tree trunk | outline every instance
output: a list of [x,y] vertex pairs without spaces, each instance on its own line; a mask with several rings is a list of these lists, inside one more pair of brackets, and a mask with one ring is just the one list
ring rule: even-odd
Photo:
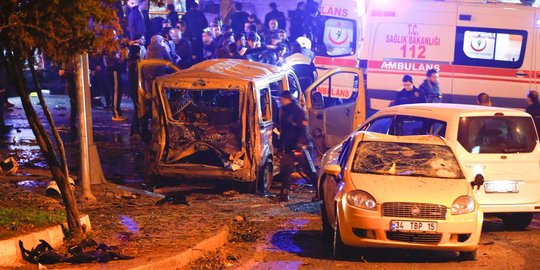
[[64,145],[49,109],[43,96],[41,85],[40,85],[33,61],[29,57],[29,66],[31,71],[35,89],[37,93],[42,109],[46,117],[51,129],[51,133],[52,133],[55,139],[56,144],[58,153],[60,156],[60,164],[62,168],[64,175],[70,177],[69,170]]
[[40,149],[48,164],[54,180],[56,181],[61,192],[64,205],[66,210],[67,222],[70,234],[69,236],[75,238],[82,238],[84,234],[79,218],[79,213],[76,200],[69,183],[68,177],[61,168],[54,150],[52,143],[35,110],[32,104],[25,85],[25,80],[23,74],[23,66],[22,59],[18,53],[7,51],[8,67],[15,78],[16,88],[19,95],[30,126],[33,132]]

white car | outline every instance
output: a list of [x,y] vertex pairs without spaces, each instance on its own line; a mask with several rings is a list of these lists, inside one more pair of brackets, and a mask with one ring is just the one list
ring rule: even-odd
[[385,108],[372,116],[358,129],[367,131],[400,136],[432,134],[442,136],[450,142],[459,160],[463,163],[468,179],[472,179],[479,174],[483,175],[486,181],[477,196],[480,205],[485,213],[490,213],[500,217],[508,228],[515,229],[524,229],[529,225],[535,212],[540,212],[540,147],[537,133],[533,119],[529,114],[517,110],[493,107],[453,104],[412,104]]
[[474,195],[483,184],[481,176],[470,182],[466,179],[459,162],[445,139],[438,136],[393,136],[361,131],[353,134],[339,146],[339,155],[334,155],[336,149],[329,150],[328,156],[337,156],[324,165],[324,171],[320,179],[321,211],[323,234],[330,242],[334,256],[340,257],[351,251],[348,246],[368,248],[373,247],[382,247],[450,251],[458,251],[462,260],[476,260],[478,242],[482,230],[483,213],[476,201]]

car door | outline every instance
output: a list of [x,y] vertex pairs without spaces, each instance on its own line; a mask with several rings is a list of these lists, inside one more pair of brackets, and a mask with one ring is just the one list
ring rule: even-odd
[[342,180],[343,174],[346,169],[345,164],[347,164],[351,149],[352,145],[354,142],[354,136],[342,143],[340,154],[338,158],[338,164],[342,169],[341,174],[337,177],[329,177],[327,176],[321,186],[324,191],[322,199],[325,210],[328,220],[331,225],[335,224],[336,213],[335,208],[335,198],[339,190],[338,185]]
[[362,123],[366,117],[365,94],[364,88],[363,75],[361,69],[351,68],[338,68],[328,72],[315,81],[305,92],[306,100],[306,109],[308,113],[309,129],[311,135],[319,153],[322,154],[342,141]]

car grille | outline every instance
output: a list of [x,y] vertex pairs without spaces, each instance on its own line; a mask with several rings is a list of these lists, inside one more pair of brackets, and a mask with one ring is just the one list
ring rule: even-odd
[[443,205],[432,204],[416,203],[391,202],[387,203],[382,203],[382,216],[393,217],[417,218],[421,219],[442,220],[446,219],[447,208]]
[[415,233],[401,232],[397,232],[387,231],[386,233],[387,239],[396,241],[416,243],[439,243],[442,237],[442,234],[431,234]]

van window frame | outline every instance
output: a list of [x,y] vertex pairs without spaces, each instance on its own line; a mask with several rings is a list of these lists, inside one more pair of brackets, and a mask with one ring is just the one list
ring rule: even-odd
[[[257,98],[257,103],[259,118],[259,123],[262,124],[268,124],[266,123],[272,122],[272,104],[271,99],[273,98],[271,94],[271,90],[269,86],[270,85],[264,85],[266,86],[260,88],[257,92],[258,93]],[[266,90],[266,108],[267,108],[265,112],[263,112],[262,92]]]
[[[454,56],[454,60],[453,64],[457,65],[474,66],[479,66],[500,68],[513,69],[518,69],[522,67],[525,57],[528,34],[526,30],[513,29],[491,28],[460,26],[459,26],[456,29],[456,34]],[[499,34],[503,34],[518,35],[522,36],[522,40],[519,59],[515,62],[509,61],[490,59],[484,59],[472,58],[466,55],[463,49],[464,48],[465,34],[466,31],[483,32]],[[497,48],[495,46],[494,51],[494,56]]]

